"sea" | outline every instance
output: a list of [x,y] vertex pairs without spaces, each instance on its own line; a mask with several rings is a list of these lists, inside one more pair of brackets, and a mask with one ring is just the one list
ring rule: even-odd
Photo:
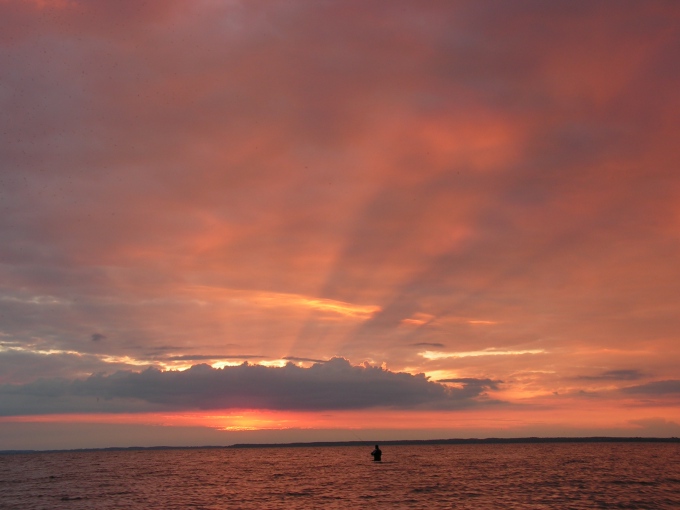
[[173,449],[52,452],[0,455],[0,509],[337,509],[365,508],[480,509],[680,509],[680,443],[558,443],[542,444],[382,445],[382,462],[372,462],[370,446]]

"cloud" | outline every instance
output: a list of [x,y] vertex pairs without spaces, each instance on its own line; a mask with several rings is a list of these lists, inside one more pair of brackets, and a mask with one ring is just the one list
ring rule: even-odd
[[486,356],[519,356],[529,354],[544,354],[547,352],[541,349],[517,350],[503,350],[492,348],[488,348],[481,351],[459,352],[449,352],[425,351],[418,354],[427,359],[434,360],[453,358],[479,357]]
[[[72,352],[40,353],[4,347],[0,342],[0,384],[16,384],[21,385],[33,382],[38,378],[53,379],[71,379],[89,376],[94,373],[110,374],[122,370],[140,369],[139,365],[134,364],[125,359],[113,359],[109,358],[105,360],[98,356]],[[143,366],[151,366],[146,362]]]
[[647,434],[644,435],[654,435],[658,437],[680,437],[680,424],[663,418],[648,418],[646,419],[630,420],[630,423],[640,428]]
[[261,355],[254,355],[248,354],[244,355],[240,354],[224,354],[220,355],[198,354],[193,355],[189,354],[190,355],[184,355],[168,356],[162,359],[170,361],[189,361],[210,360],[233,359],[245,360],[246,359],[261,359],[265,357]]
[[310,358],[301,357],[289,356],[284,356],[282,359],[289,361],[308,362],[321,363],[325,363],[327,360],[314,359]]
[[[4,70],[0,110],[0,339],[14,350],[2,358],[0,382],[18,384],[12,407],[23,397],[27,409],[90,408],[96,384],[114,396],[130,386],[130,398],[100,399],[99,407],[180,406],[208,379],[229,387],[227,394],[193,398],[197,405],[233,404],[238,398],[266,405],[321,405],[310,393],[315,386],[337,407],[344,401],[324,384],[330,369],[255,368],[111,375],[113,370],[214,359],[213,353],[266,353],[268,359],[319,363],[334,356],[384,363],[393,370],[459,379],[451,388],[394,375],[361,376],[391,406],[401,401],[377,383],[401,381],[407,387],[402,405],[477,405],[492,383],[468,381],[504,380],[517,394],[568,393],[577,374],[593,381],[642,383],[643,374],[672,380],[677,372],[677,290],[680,279],[680,176],[677,163],[679,9],[675,3],[519,2],[279,2],[92,2],[73,0],[62,2],[0,2],[0,68]],[[38,378],[90,381],[55,385],[62,393],[49,402],[26,386]],[[352,385],[364,380],[348,369],[346,406],[366,405]],[[307,400],[276,392],[299,380]],[[637,386],[629,390],[661,395],[670,388]],[[175,383],[179,388],[175,403],[162,392]],[[636,370],[603,370],[629,365],[633,359]],[[264,377],[261,395],[254,373]],[[535,374],[520,382],[513,373]]]
[[98,342],[106,339],[107,338],[105,335],[98,333],[93,333],[91,336],[91,340],[95,342]]
[[482,389],[486,388],[494,390],[500,389],[498,385],[504,382],[500,380],[483,379],[469,378],[451,378],[449,379],[441,379],[436,382],[441,383],[454,383],[464,385],[465,387],[469,387],[478,389]]
[[595,381],[600,380],[637,380],[641,379],[645,376],[641,371],[634,369],[624,369],[620,370],[613,370],[604,372],[598,375],[588,376],[578,376],[577,379],[586,380],[591,380]]
[[454,409],[490,404],[491,400],[484,399],[483,390],[494,385],[493,381],[461,380],[463,388],[451,388],[428,380],[425,376],[391,372],[378,367],[352,366],[346,359],[334,358],[324,363],[317,363],[308,368],[302,368],[290,363],[283,367],[269,367],[245,364],[238,366],[215,369],[207,365],[196,365],[185,371],[163,371],[153,368],[140,372],[120,372],[110,375],[96,375],[80,380],[40,380],[24,385],[5,385],[0,388],[0,408],[3,415],[87,411],[103,411],[110,406],[114,413],[124,410],[135,411],[146,405],[153,409],[179,410],[202,409],[251,408],[282,410],[336,410],[382,408],[411,409]]
[[625,393],[637,395],[661,396],[666,395],[680,395],[680,380],[663,380],[661,381],[656,381],[636,386],[627,387],[620,390]]

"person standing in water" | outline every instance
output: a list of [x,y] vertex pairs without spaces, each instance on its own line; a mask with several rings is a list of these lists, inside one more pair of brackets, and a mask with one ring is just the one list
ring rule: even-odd
[[376,444],[374,449],[371,453],[375,462],[381,462],[381,458],[382,452],[379,447],[380,446]]

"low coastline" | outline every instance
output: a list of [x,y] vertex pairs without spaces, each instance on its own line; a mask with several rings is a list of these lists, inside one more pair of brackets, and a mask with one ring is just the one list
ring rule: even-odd
[[371,446],[377,443],[388,446],[448,445],[510,444],[578,443],[680,443],[680,437],[619,437],[595,436],[593,437],[533,437],[511,438],[464,438],[420,440],[367,440],[315,442],[271,443],[242,443],[223,446],[210,445],[198,446],[156,446],[144,447],[140,446],[120,447],[90,448],[46,450],[0,450],[0,455],[10,455],[40,453],[115,451],[176,450],[221,449],[272,448],[336,447],[351,446]]

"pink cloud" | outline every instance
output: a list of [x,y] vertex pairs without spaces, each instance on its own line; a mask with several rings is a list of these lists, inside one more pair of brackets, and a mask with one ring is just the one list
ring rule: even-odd
[[[433,373],[440,379],[474,378],[507,381],[508,396],[578,391],[577,378],[625,370],[646,374],[642,385],[672,379],[677,363],[677,317],[680,179],[677,172],[678,7],[662,2],[608,6],[574,2],[524,3],[508,6],[479,2],[390,3],[32,2],[0,2],[2,87],[0,195],[0,355],[50,356],[49,373],[64,374],[158,364],[161,359],[226,352],[262,356],[262,360],[347,358],[358,364],[366,359],[398,371]],[[440,352],[543,352],[539,355],[423,358],[423,345],[435,345]],[[27,361],[26,370],[9,378],[22,383],[38,376]],[[602,381],[580,379],[585,391],[597,390]],[[95,332],[107,340],[91,342]]]

